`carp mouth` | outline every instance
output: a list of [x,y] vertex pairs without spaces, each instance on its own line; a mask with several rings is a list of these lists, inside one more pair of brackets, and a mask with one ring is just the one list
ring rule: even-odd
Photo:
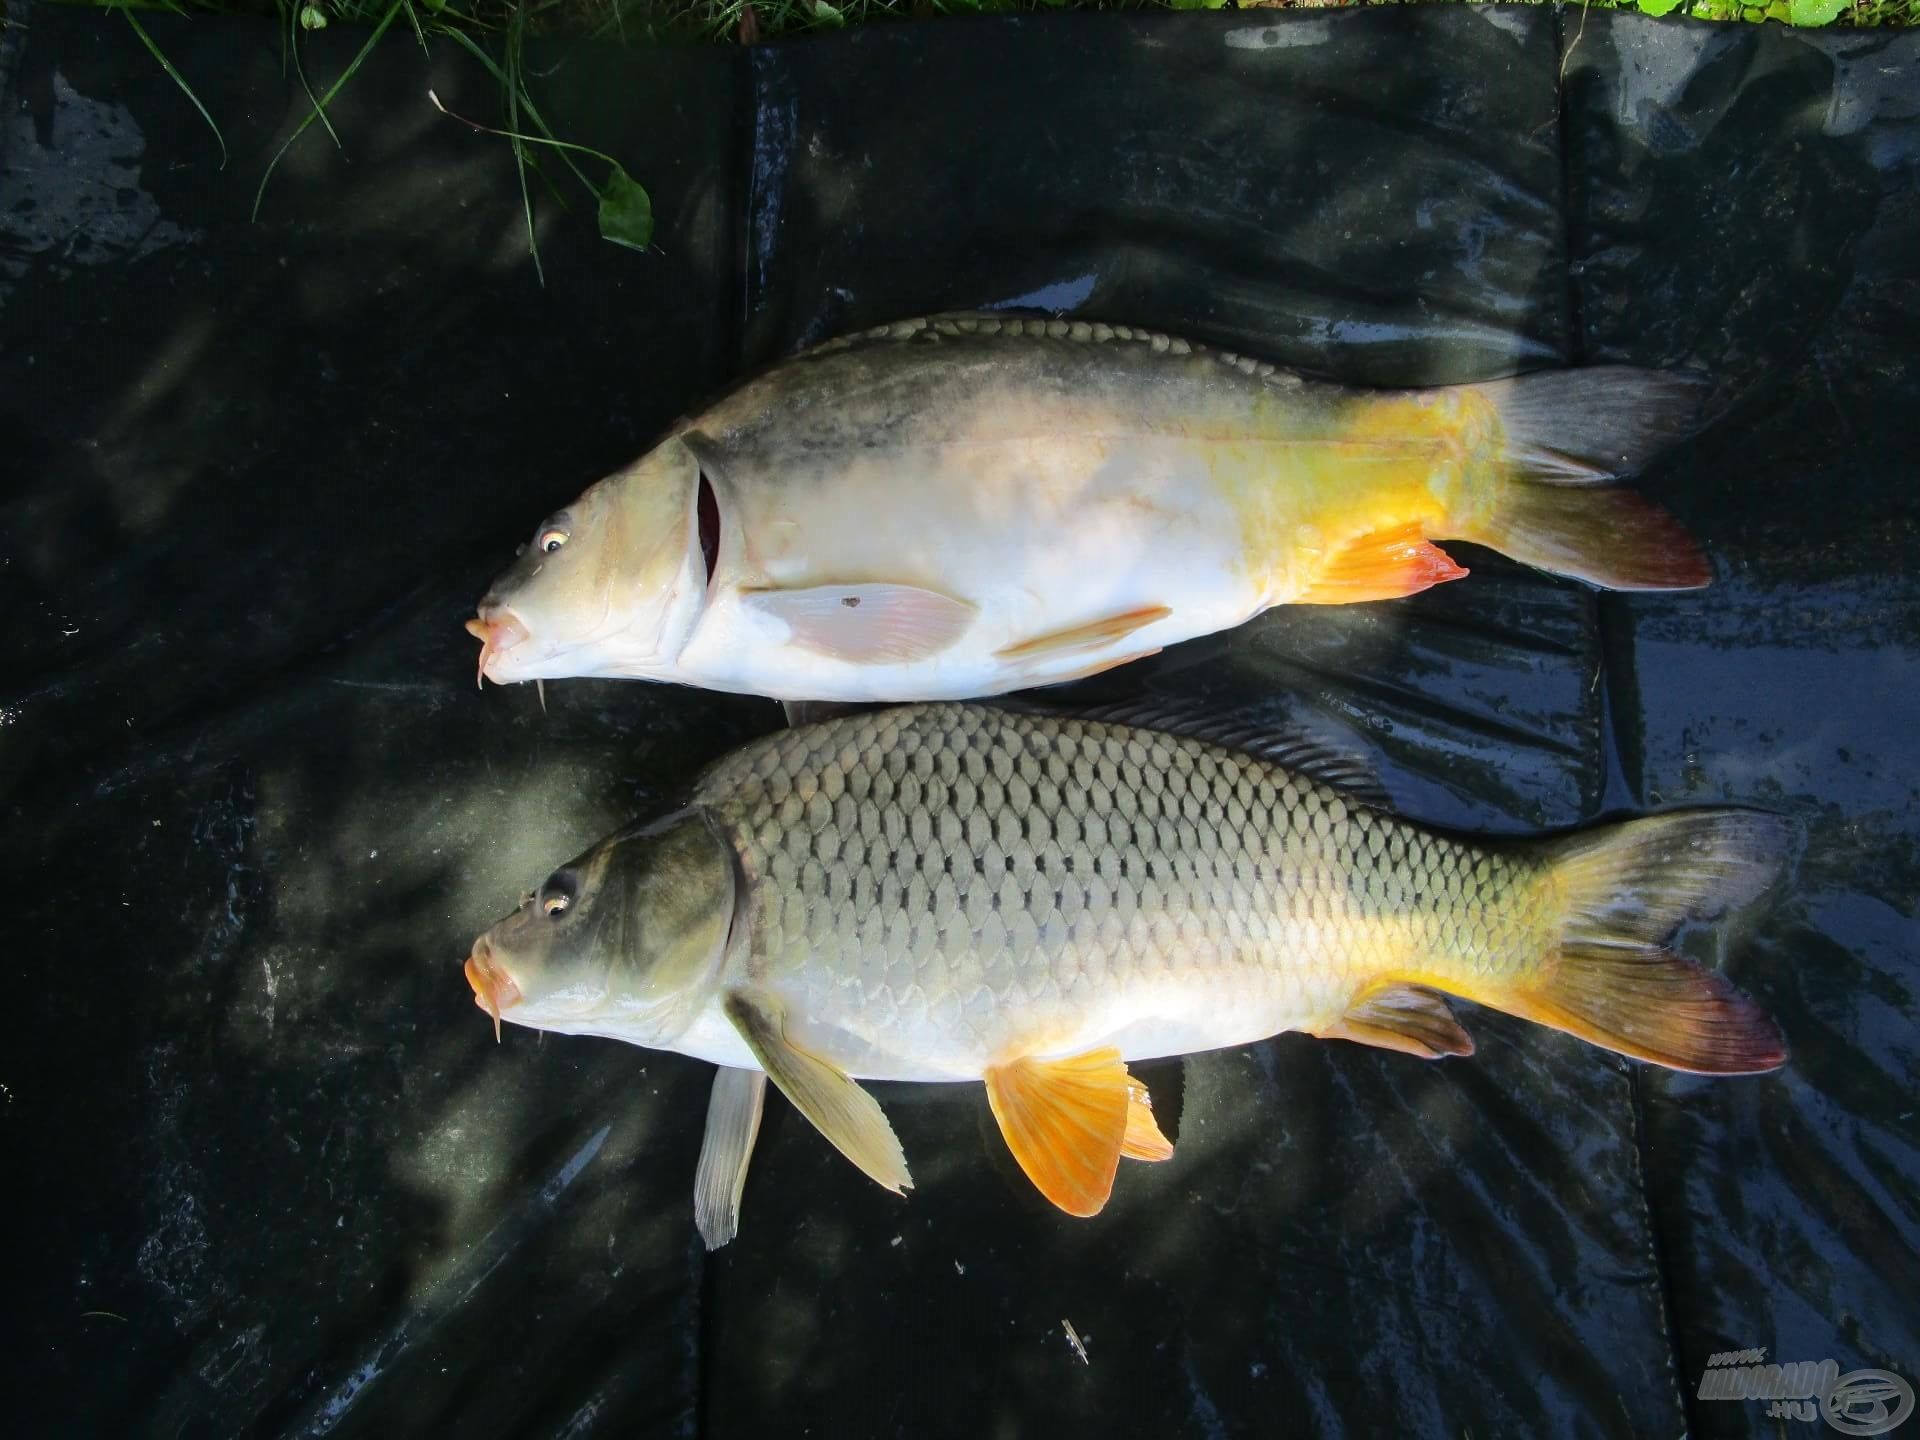
[[501,1042],[502,1010],[520,1002],[522,997],[518,986],[494,960],[490,945],[484,935],[477,940],[464,968],[464,974],[473,991],[476,1005],[489,1013],[492,1018],[497,1044]]
[[504,608],[483,606],[478,616],[465,622],[465,629],[482,643],[476,673],[476,686],[483,689],[490,661],[522,644],[530,638],[527,628],[518,618]]

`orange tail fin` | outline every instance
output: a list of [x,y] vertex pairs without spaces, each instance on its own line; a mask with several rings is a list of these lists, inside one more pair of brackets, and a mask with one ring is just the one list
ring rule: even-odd
[[1760,1073],[1778,1068],[1788,1058],[1784,1042],[1771,1021],[1728,981],[1665,948],[1674,931],[1686,922],[1707,919],[1750,901],[1773,881],[1795,832],[1791,821],[1763,812],[1734,810],[1697,810],[1654,816],[1588,831],[1556,843],[1549,857],[1566,903],[1558,952],[1529,983],[1489,1003],[1626,1055],[1679,1070],[1719,1074]]

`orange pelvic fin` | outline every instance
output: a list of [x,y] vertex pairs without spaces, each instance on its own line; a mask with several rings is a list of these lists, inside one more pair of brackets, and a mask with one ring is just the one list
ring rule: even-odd
[[1342,1016],[1314,1033],[1324,1038],[1343,1039],[1431,1059],[1474,1053],[1474,1043],[1439,996],[1411,985],[1392,983],[1366,991]]
[[1323,571],[1294,603],[1339,604],[1399,598],[1469,574],[1441,550],[1428,541],[1417,523],[1377,530],[1358,537],[1332,555]]
[[1149,1092],[1143,1083],[1129,1076],[1127,1121],[1121,1148],[1122,1158],[1154,1163],[1169,1159],[1173,1153],[1173,1145],[1160,1130],[1153,1116]]
[[1004,647],[995,652],[995,658],[1015,663],[1040,659],[1049,660],[1103,646],[1167,617],[1171,612],[1168,606],[1154,605],[1123,612]]
[[1110,1047],[1055,1061],[1024,1057],[987,1069],[985,1078],[990,1106],[1016,1161],[1046,1198],[1065,1212],[1082,1217],[1098,1214],[1108,1199],[1129,1129],[1133,1085],[1117,1050]]

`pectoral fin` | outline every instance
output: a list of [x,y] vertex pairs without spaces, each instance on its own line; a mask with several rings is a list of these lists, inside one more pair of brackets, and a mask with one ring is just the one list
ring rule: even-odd
[[1414,986],[1392,983],[1367,992],[1331,1025],[1314,1032],[1323,1038],[1345,1039],[1430,1059],[1451,1055],[1471,1055],[1475,1045],[1439,996]]
[[900,1144],[879,1106],[865,1090],[833,1064],[791,1043],[785,1036],[783,1015],[779,1003],[762,993],[735,990],[726,996],[724,1010],[772,1081],[793,1105],[838,1149],[870,1178],[896,1194],[912,1186]]
[[[1045,1197],[1068,1214],[1085,1217],[1099,1213],[1106,1202],[1129,1134],[1133,1084],[1116,1049],[1106,1048],[1063,1059],[1046,1060],[1024,1057],[987,1069],[985,1078],[990,1106],[1016,1161]],[[1136,1136],[1143,1148],[1153,1148],[1143,1129]]]
[[995,658],[1014,664],[1039,660],[1052,660],[1104,646],[1168,616],[1171,612],[1168,606],[1154,605],[1119,613],[1007,646],[995,652]]
[[696,1225],[709,1250],[720,1248],[737,1234],[742,1193],[764,1106],[766,1075],[761,1072],[723,1066],[716,1071],[706,1122],[705,1136],[696,1171],[694,1195]]
[[1295,597],[1295,604],[1341,604],[1403,597],[1469,574],[1437,547],[1426,540],[1419,525],[1411,524],[1374,531],[1358,537],[1331,556],[1325,568],[1305,592]]
[[924,660],[949,648],[972,623],[977,612],[975,605],[932,590],[901,584],[855,583],[840,585],[746,591],[741,598],[744,605],[786,623],[793,646],[854,664],[873,665]]

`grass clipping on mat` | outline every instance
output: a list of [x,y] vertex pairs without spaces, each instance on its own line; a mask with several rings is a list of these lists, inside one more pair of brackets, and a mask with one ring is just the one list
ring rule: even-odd
[[[509,141],[519,174],[530,253],[538,279],[544,284],[528,172],[540,173],[532,146],[556,154],[597,201],[596,222],[603,240],[642,252],[650,246],[654,225],[650,194],[615,158],[591,147],[561,139],[548,126],[526,85],[522,62],[524,43],[536,18],[561,8],[554,4],[485,3],[462,9],[456,0],[244,0],[232,4],[199,2],[190,12],[171,0],[76,0],[120,12],[142,44],[212,131],[224,170],[229,158],[225,135],[187,77],[171,61],[138,16],[140,11],[271,16],[283,23],[285,61],[298,78],[310,106],[267,163],[257,182],[251,214],[258,221],[275,171],[286,153],[317,123],[337,148],[346,149],[327,111],[395,21],[403,18],[424,52],[430,35],[447,37],[469,52],[498,83],[508,124],[502,129],[447,109],[430,90],[425,98],[447,118]],[[309,80],[302,51],[303,33],[327,29],[333,16],[370,28],[343,71],[319,94]],[[607,166],[607,179],[597,184],[575,159],[580,154]],[[542,27],[542,33],[573,33],[563,24]],[[528,122],[540,133],[525,133]]]

